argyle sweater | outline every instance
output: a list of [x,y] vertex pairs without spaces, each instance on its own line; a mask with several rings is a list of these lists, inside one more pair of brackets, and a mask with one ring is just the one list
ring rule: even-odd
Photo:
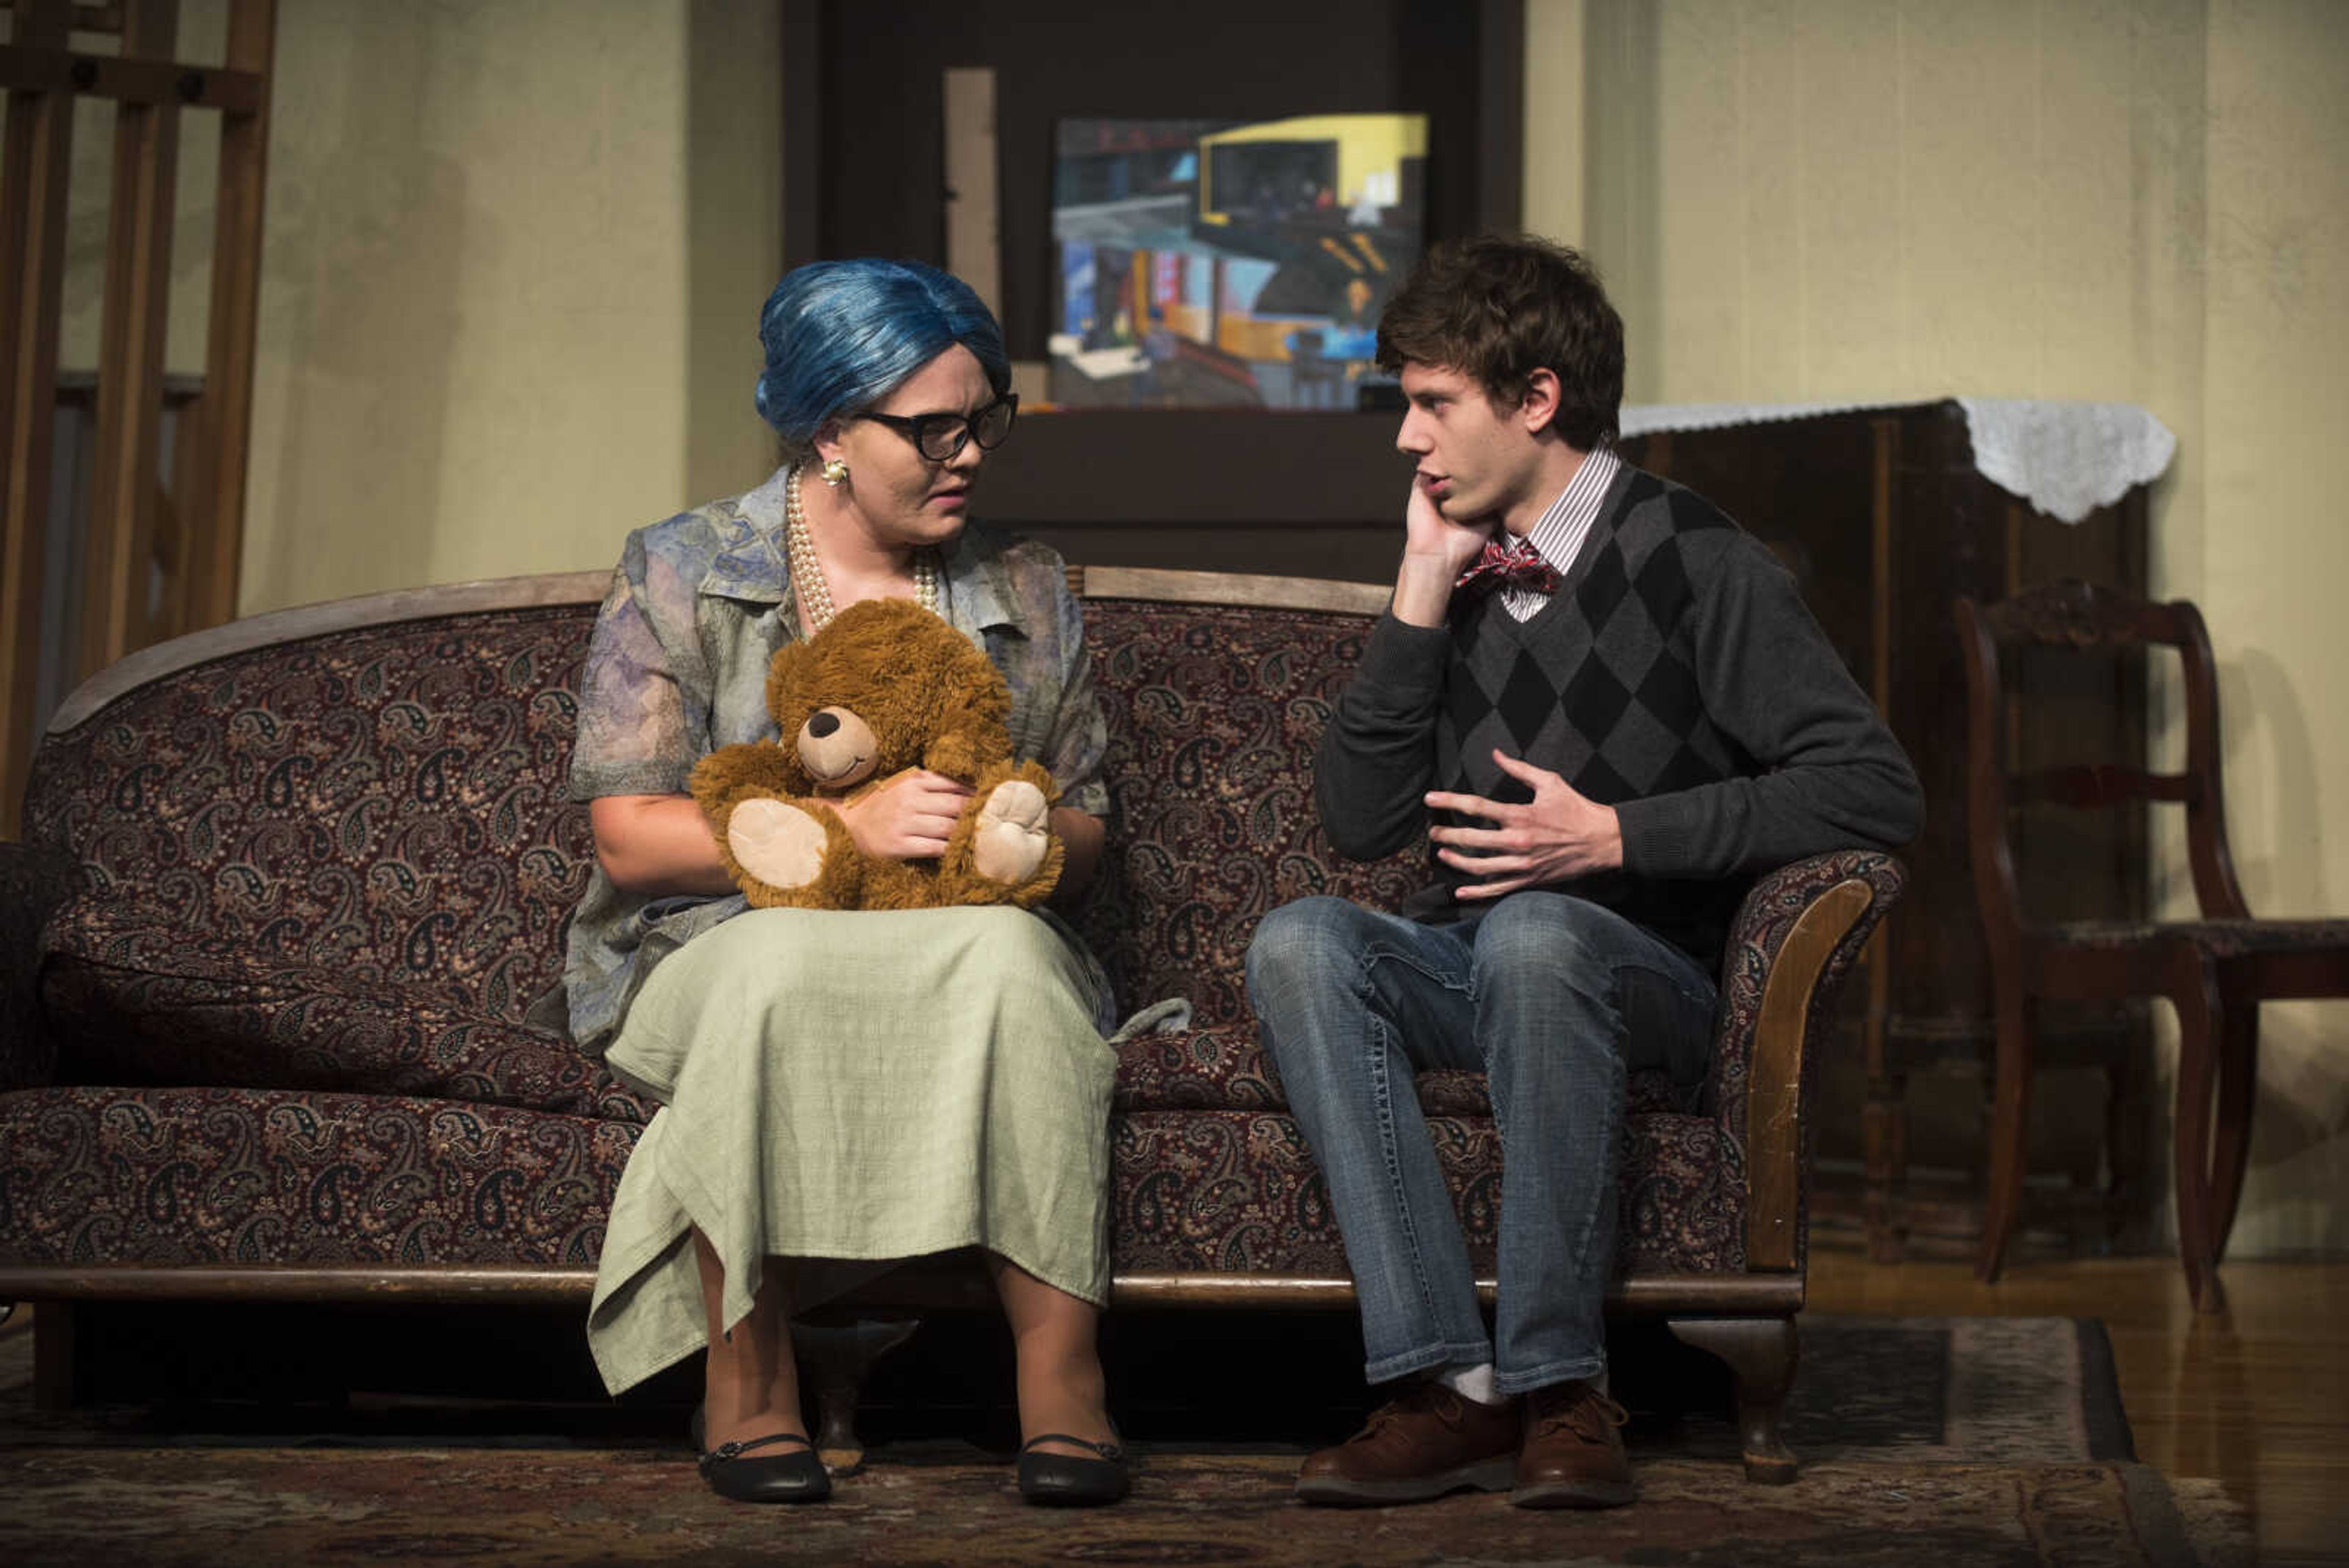
[[[1766,547],[1692,492],[1625,464],[1556,595],[1528,622],[1517,623],[1491,594],[1455,599],[1446,626],[1420,628],[1383,616],[1327,727],[1317,755],[1317,803],[1335,848],[1350,858],[1371,859],[1406,848],[1428,825],[1423,794],[1435,788],[1522,803],[1531,793],[1491,761],[1495,748],[1565,777],[1581,794],[1618,810],[1624,866],[1557,886],[1608,907],[1716,968],[1731,918],[1755,875],[1806,856],[1846,846],[1898,846],[1921,825],[1921,793],[1908,759],[1803,604],[1792,578]],[[1435,879],[1402,912],[1440,921],[1490,906],[1453,897],[1464,877],[1430,857]]]

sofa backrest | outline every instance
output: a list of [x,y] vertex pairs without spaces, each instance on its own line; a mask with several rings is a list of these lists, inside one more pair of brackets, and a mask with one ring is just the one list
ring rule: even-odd
[[[1239,578],[1189,573],[1088,573],[1087,637],[1112,739],[1107,766],[1114,811],[1105,864],[1077,922],[1109,967],[1118,998],[1128,1008],[1178,995],[1191,1001],[1198,1025],[1209,1028],[1247,1019],[1242,959],[1258,919],[1278,904],[1315,893],[1351,897],[1391,908],[1425,878],[1423,853],[1359,866],[1336,858],[1319,823],[1312,794],[1311,753],[1375,618],[1362,610],[1282,607],[1280,598],[1363,603],[1361,592],[1313,594],[1313,584]],[[1273,605],[1197,602],[1256,584]],[[1091,588],[1123,578],[1160,597],[1095,597]]]
[[[90,877],[78,916],[99,920],[141,949],[164,940],[214,949],[241,962],[329,965],[364,980],[402,980],[511,1018],[559,973],[563,926],[585,885],[591,846],[585,813],[562,799],[575,722],[575,686],[595,605],[574,602],[347,624],[352,616],[326,618],[331,629],[233,650],[133,684],[75,724],[72,703],[37,752],[25,809],[26,838],[71,853]],[[295,623],[333,607],[264,618]]]
[[[413,981],[486,1012],[512,1018],[561,971],[563,926],[585,884],[592,847],[584,810],[564,799],[579,671],[603,578],[585,574],[398,596],[262,618],[138,655],[76,696],[38,752],[26,805],[26,837],[81,860],[91,877],[83,916],[122,926],[125,941],[195,944],[262,963],[328,964],[361,978]],[[1419,880],[1413,857],[1361,867],[1334,862],[1311,805],[1310,752],[1371,622],[1359,589],[1207,574],[1095,572],[1112,593],[1087,600],[1088,634],[1111,733],[1109,770],[1116,815],[1109,857],[1079,917],[1127,1005],[1185,995],[1205,1024],[1246,1017],[1240,962],[1257,919],[1278,902],[1319,891],[1393,902]]]

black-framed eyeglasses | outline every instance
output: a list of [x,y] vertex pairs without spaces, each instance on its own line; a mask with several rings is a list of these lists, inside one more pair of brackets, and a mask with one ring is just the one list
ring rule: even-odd
[[924,458],[936,462],[946,462],[958,455],[967,442],[975,439],[981,451],[993,451],[1006,440],[1015,420],[1019,399],[1017,393],[1007,393],[969,415],[940,411],[903,417],[867,410],[852,417],[885,424],[910,441]]

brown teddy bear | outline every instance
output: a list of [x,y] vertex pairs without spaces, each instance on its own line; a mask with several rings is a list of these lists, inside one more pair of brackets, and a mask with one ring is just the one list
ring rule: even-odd
[[[1013,762],[1007,725],[1010,701],[1008,683],[981,652],[938,616],[907,600],[877,598],[849,606],[806,640],[785,645],[771,659],[766,695],[781,740],[723,747],[702,759],[691,774],[690,791],[709,821],[726,866],[753,907],[896,909],[994,904],[1034,905],[1051,892],[1062,867],[1066,848],[1047,823],[1058,794],[1049,773],[1034,761]],[[903,861],[869,856],[859,849],[836,810],[918,766],[973,785],[974,791],[939,857]]]

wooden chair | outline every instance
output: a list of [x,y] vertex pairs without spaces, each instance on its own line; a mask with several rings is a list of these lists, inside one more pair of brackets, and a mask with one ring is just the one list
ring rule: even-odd
[[[2257,1085],[2258,1002],[2266,999],[2349,996],[2349,919],[2257,919],[2249,913],[2233,868],[2225,828],[2214,661],[2201,616],[2190,601],[2155,604],[2113,587],[2064,579],[1985,607],[1960,597],[1955,612],[1968,687],[1968,835],[1976,894],[1992,961],[1997,1049],[1989,1189],[1976,1272],[1985,1281],[1996,1278],[2015,1218],[2024,1170],[2033,1051],[2031,1010],[2033,1000],[2167,996],[2180,1028],[2173,1128],[2180,1256],[2198,1310],[2224,1310],[2217,1272],[2240,1199]],[[2085,650],[2174,647],[2181,658],[2186,703],[2186,753],[2182,773],[2156,775],[2135,761],[2057,767],[2010,778],[2004,753],[2011,700],[2001,687],[2001,649],[2022,645]],[[2034,923],[2021,905],[2008,829],[2013,810],[2039,801],[2078,809],[2127,808],[2141,801],[2182,803],[2199,919],[2174,922],[2140,919]]]

